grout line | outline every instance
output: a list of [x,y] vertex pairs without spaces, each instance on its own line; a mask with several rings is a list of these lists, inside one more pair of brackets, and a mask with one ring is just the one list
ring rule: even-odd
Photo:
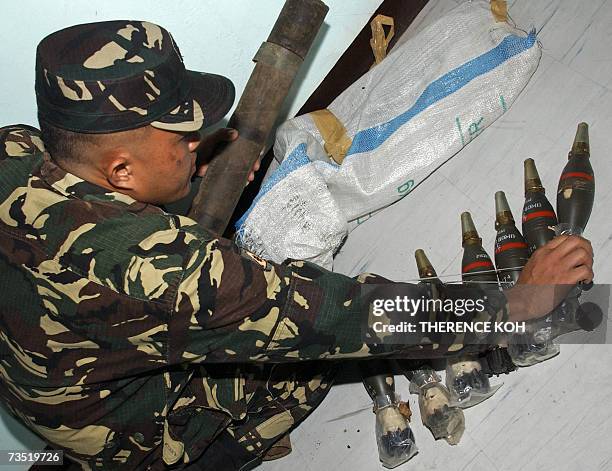
[[499,469],[496,465],[495,461],[489,457],[482,447],[481,450],[482,454],[486,457],[489,462],[490,466],[492,467],[494,471],[499,471]]
[[590,29],[594,20],[597,16],[599,12],[608,2],[608,0],[604,0],[598,9],[597,9],[589,20],[588,25],[581,33],[571,46],[568,49],[564,55],[562,56],[561,61],[564,61],[566,57],[577,43],[583,38],[586,32],[586,31]]
[[538,35],[541,33],[552,18],[557,12],[558,10],[559,6],[558,3],[556,7],[547,19],[545,19],[541,26],[539,30],[537,30],[536,35]]

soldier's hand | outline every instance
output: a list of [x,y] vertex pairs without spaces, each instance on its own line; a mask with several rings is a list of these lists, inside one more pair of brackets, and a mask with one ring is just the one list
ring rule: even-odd
[[558,236],[539,249],[534,252],[523,269],[517,284],[551,285],[560,284],[573,285],[581,281],[591,282],[594,275],[592,270],[593,262],[593,251],[590,241],[578,236]]
[[[223,145],[238,139],[239,134],[237,130],[232,128],[220,128],[214,132],[203,137],[196,151],[197,152],[196,175],[200,177],[204,176],[212,159],[219,153]],[[260,159],[258,159],[253,166],[248,176],[248,182],[254,181],[255,173],[260,167]]]
[[593,252],[591,244],[588,240],[578,236],[558,236],[533,253],[523,269],[516,286],[506,292],[509,303],[511,320],[517,321],[542,317],[554,309],[567,295],[573,286],[582,281],[589,282],[593,280]]

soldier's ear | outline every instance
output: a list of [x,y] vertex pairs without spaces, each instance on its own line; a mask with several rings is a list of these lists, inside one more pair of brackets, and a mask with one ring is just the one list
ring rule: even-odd
[[108,183],[118,190],[121,191],[127,191],[134,190],[135,186],[135,182],[132,163],[128,152],[120,150],[109,156],[106,162],[104,170]]

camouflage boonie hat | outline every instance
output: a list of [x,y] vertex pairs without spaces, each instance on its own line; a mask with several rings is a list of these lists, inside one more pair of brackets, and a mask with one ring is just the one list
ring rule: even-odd
[[141,21],[108,21],[73,26],[53,33],[42,40],[37,49],[35,86],[40,120],[60,128],[81,133],[108,133],[138,128],[148,124],[164,130],[190,132],[212,125],[222,119],[229,110],[234,100],[234,87],[230,80],[222,76],[186,70],[179,50],[168,31],[158,25]]

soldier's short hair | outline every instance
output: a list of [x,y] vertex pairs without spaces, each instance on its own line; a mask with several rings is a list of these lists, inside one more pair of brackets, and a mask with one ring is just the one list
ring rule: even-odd
[[132,142],[150,129],[147,125],[139,128],[121,132],[100,134],[82,133],[63,129],[48,123],[39,117],[41,137],[47,151],[54,160],[62,162],[81,163],[89,163],[95,156],[96,152],[101,152],[105,146],[123,144],[126,142],[125,133],[130,133],[129,141]]
[[80,133],[59,128],[48,123],[43,120],[39,120],[42,141],[44,142],[45,148],[55,160],[77,163],[83,163],[86,161],[85,156],[88,149],[93,144],[99,144],[105,135]]

